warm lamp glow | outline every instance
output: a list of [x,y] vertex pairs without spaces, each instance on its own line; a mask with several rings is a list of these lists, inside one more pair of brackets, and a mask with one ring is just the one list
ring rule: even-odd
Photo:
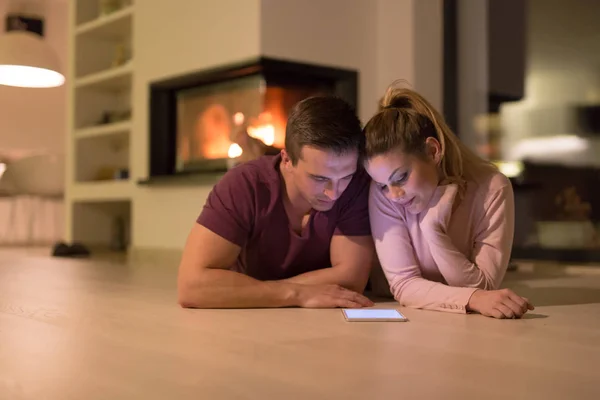
[[522,162],[513,161],[511,162],[495,162],[496,166],[497,166],[501,173],[510,178],[514,178],[519,176],[523,171],[524,167]]
[[584,151],[588,149],[589,145],[586,139],[573,135],[555,135],[557,136],[528,138],[520,141],[513,150],[513,158],[519,160],[530,157],[535,157],[552,155],[569,154]]
[[0,36],[0,84],[9,86],[39,88],[44,88],[60,86],[65,82],[65,77],[60,72],[58,56],[49,44],[36,34],[25,31],[11,31]]
[[0,65],[0,84],[17,87],[46,88],[60,86],[66,81],[63,75],[54,71],[42,68],[17,65]]
[[237,143],[232,143],[234,144],[231,144],[228,150],[228,157],[231,158],[235,158],[239,157],[243,154],[243,150],[242,149]]

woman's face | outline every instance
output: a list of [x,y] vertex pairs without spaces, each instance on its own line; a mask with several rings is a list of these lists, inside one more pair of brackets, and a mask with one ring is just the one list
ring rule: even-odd
[[411,214],[418,214],[426,209],[439,183],[438,163],[440,150],[439,141],[429,138],[426,144],[427,152],[426,158],[403,153],[400,149],[392,150],[384,154],[373,157],[365,163],[365,168],[380,190],[392,201],[402,206]]

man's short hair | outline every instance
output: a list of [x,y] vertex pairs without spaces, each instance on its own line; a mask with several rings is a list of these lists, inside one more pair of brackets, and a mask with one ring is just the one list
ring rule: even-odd
[[294,166],[300,157],[301,151],[304,146],[311,146],[341,154],[353,151],[358,151],[364,139],[360,121],[354,109],[346,101],[334,96],[315,96],[300,101],[293,107],[289,115],[286,128],[285,148]]

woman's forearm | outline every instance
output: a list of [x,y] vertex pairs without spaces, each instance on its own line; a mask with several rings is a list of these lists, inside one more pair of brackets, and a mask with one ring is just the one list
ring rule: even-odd
[[390,282],[391,290],[396,300],[401,304],[408,307],[440,311],[459,313],[467,313],[467,305],[471,296],[476,289],[475,288],[453,287],[440,283],[427,280],[421,277],[404,278],[398,277]]
[[[506,267],[497,264],[502,261],[490,260],[491,254],[484,255],[490,262],[486,265],[479,265],[469,260],[464,254],[460,252],[452,242],[449,236],[443,232],[437,230],[431,232],[428,236],[428,241],[431,254],[438,268],[446,281],[450,286],[478,288],[487,290],[496,289],[499,284],[502,280]],[[495,249],[482,249],[481,252],[487,252],[496,251]]]

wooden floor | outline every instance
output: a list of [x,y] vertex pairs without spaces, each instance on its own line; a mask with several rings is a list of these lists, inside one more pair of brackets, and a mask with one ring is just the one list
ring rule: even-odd
[[[109,262],[52,259],[40,253],[0,249],[0,399],[172,399],[600,399],[600,273],[595,269],[530,268],[508,276],[505,284],[529,296],[538,308],[523,320],[495,320],[476,315],[457,315],[401,308],[410,323],[347,323],[339,310],[280,309],[276,310],[183,310],[176,305],[175,286],[176,266],[131,265]],[[382,302],[377,307],[396,307],[394,302]]]

